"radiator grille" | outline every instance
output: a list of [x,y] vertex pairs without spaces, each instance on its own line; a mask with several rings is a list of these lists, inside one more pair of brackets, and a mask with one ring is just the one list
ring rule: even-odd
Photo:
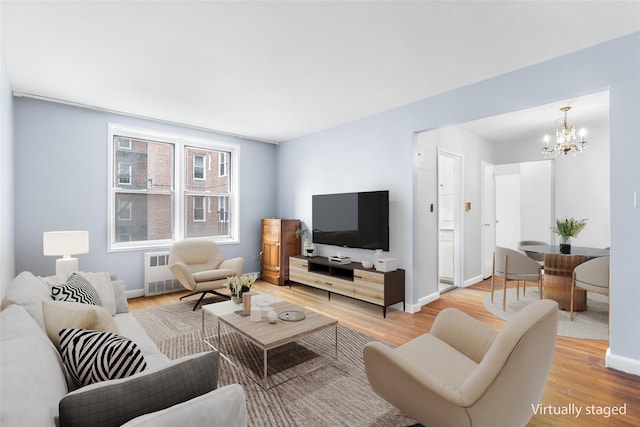
[[172,275],[168,265],[169,252],[156,252],[154,253],[144,253],[145,262],[144,281],[144,286],[145,296],[149,296],[175,292],[185,290],[176,278]]

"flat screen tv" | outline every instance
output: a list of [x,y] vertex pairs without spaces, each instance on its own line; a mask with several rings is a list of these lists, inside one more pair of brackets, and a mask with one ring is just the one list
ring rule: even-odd
[[389,191],[379,191],[312,195],[312,239],[314,243],[356,248],[389,250]]

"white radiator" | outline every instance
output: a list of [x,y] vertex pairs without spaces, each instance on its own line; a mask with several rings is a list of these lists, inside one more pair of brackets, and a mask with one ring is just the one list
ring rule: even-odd
[[145,296],[149,296],[180,291],[185,289],[173,275],[168,266],[169,252],[155,252],[153,253],[145,253],[144,256],[145,267],[144,272],[144,284]]

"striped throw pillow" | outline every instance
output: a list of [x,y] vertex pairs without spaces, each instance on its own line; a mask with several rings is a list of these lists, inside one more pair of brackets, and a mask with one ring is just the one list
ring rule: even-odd
[[92,286],[90,282],[77,273],[72,273],[64,284],[59,286],[53,286],[51,289],[51,293],[54,300],[61,301],[75,302],[102,306],[101,300],[96,289]]
[[79,386],[83,386],[102,381],[112,379],[125,378],[146,369],[146,363],[139,347],[132,341],[126,338],[112,333],[81,329],[61,329],[59,334],[62,359],[75,383]]

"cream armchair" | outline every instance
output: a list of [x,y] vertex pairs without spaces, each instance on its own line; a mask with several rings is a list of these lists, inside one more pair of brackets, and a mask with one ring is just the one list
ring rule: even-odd
[[177,241],[171,248],[169,256],[169,268],[179,282],[187,289],[193,291],[191,294],[185,295],[181,299],[198,294],[202,294],[192,310],[196,309],[207,293],[220,295],[228,298],[229,295],[217,292],[216,290],[225,287],[228,277],[241,275],[244,267],[244,258],[239,257],[226,260],[216,244],[211,241],[200,239]]
[[510,427],[526,425],[539,401],[545,387],[553,359],[557,330],[558,304],[551,300],[537,300],[524,308],[498,332],[460,311],[451,308],[442,310],[436,318],[429,334],[422,335],[394,349],[378,342],[368,343],[364,350],[365,370],[371,386],[376,393],[407,415],[425,426],[435,427],[439,426]]

